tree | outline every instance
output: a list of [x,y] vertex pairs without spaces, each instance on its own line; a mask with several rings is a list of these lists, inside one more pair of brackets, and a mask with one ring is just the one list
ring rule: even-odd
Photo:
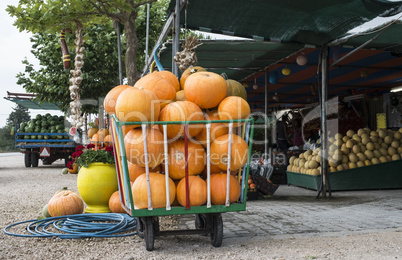
[[[57,34],[35,33],[31,38],[33,55],[39,60],[41,67],[37,70],[26,60],[22,61],[26,65],[25,72],[17,74],[17,84],[21,85],[25,88],[27,92],[36,93],[35,99],[40,102],[57,103],[59,107],[63,112],[67,112],[70,102],[70,98],[68,82],[70,76],[69,71],[64,69],[61,57],[59,37]],[[110,21],[107,25],[95,25],[87,29],[84,34],[85,44],[85,65],[82,70],[82,79],[80,94],[84,104],[82,108],[82,112],[91,113],[95,113],[97,108],[97,103],[90,105],[86,105],[84,101],[90,99],[96,102],[100,98],[105,96],[109,90],[119,84],[118,65],[118,57],[116,45],[117,39],[116,33]],[[74,61],[75,48],[69,48],[71,60]],[[66,34],[66,41],[69,43],[73,42],[72,35]]]
[[151,23],[154,27],[149,31],[154,32],[159,32],[158,28],[164,24],[160,22],[161,8],[159,7],[166,6],[167,0],[156,2],[156,0],[89,0],[85,1],[77,0],[51,0],[47,1],[27,0],[20,0],[18,6],[8,6],[6,10],[12,16],[17,18],[14,25],[18,27],[20,31],[24,30],[32,32],[51,33],[59,32],[64,28],[78,29],[81,23],[85,29],[91,24],[103,24],[107,23],[111,20],[121,23],[124,27],[124,33],[126,41],[125,66],[126,74],[129,85],[133,85],[139,76],[137,63],[132,61],[137,61],[137,52],[139,44],[137,33],[137,24],[143,20],[144,5],[148,3],[153,3],[153,11],[159,15],[152,18],[156,19]]
[[18,104],[13,108],[13,112],[10,113],[8,118],[7,119],[7,125],[12,127],[16,125],[20,126],[20,123],[29,121],[31,118],[27,108],[24,107]]

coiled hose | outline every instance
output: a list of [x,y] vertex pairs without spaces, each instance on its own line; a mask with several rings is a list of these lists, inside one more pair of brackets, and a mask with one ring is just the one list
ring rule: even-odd
[[[57,237],[63,239],[70,239],[96,237],[108,238],[113,237],[119,237],[135,235],[137,232],[126,233],[129,231],[136,229],[136,219],[126,214],[114,213],[104,213],[100,214],[90,213],[86,214],[80,214],[63,216],[46,218],[47,219],[38,220],[34,219],[15,223],[4,228],[4,233],[15,236],[22,237]],[[9,228],[26,223],[31,223],[25,228],[30,234],[18,234],[7,231]],[[48,229],[52,227],[63,233],[56,233]]]

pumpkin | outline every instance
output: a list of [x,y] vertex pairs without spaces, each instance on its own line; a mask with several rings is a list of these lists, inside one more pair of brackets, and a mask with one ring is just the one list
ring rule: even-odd
[[91,127],[88,132],[88,137],[90,138],[94,137],[92,136],[98,132],[98,128],[94,127]]
[[122,208],[120,198],[119,191],[115,191],[111,196],[108,203],[110,211],[113,213],[126,213],[126,211]]
[[[239,135],[232,134],[231,147],[231,156],[230,154],[231,162],[230,167],[231,171],[237,170],[245,165],[247,161],[248,149],[248,145]],[[228,140],[229,134],[218,137],[211,145],[210,149],[211,153],[211,162],[223,170],[227,170],[228,156],[228,144],[229,144]]]
[[176,96],[175,100],[178,101],[186,101],[185,95],[184,94],[184,90],[179,90],[181,91],[176,92]]
[[[178,101],[167,105],[160,113],[159,117],[159,121],[193,121],[204,120],[203,114],[201,110],[195,103],[187,101]],[[167,127],[167,138],[178,138],[184,136],[184,125],[174,124],[168,124]],[[201,131],[204,126],[200,124],[189,124],[188,127],[188,136],[192,137],[196,135]],[[163,131],[163,125],[159,125],[160,130]]]
[[68,172],[72,174],[77,174],[78,172],[78,165],[75,163],[74,162],[72,166],[74,167],[72,169],[68,169]]
[[[146,172],[146,168],[144,167],[142,167],[136,164],[130,163],[132,162],[127,161],[128,165],[129,177],[130,181],[133,182],[142,174]],[[157,165],[156,167],[152,168],[149,169],[150,172],[162,172],[162,168],[161,165]]]
[[[225,124],[221,123],[211,123],[210,130],[210,143],[211,143],[218,137],[224,135],[228,133],[228,129]],[[204,127],[201,131],[195,138],[198,141],[205,147],[207,147],[207,134],[206,127]],[[220,120],[218,114],[217,110],[207,112],[204,116],[206,118],[203,120]]]
[[136,82],[134,86],[139,88],[141,87],[148,90],[152,91],[158,98],[161,102],[169,100],[174,100],[176,95],[176,90],[174,86],[166,79],[161,75],[161,72],[156,71],[143,77]]
[[195,73],[200,72],[205,72],[207,71],[203,68],[199,66],[193,66],[195,67],[190,67],[185,70],[182,74],[180,80],[180,86],[183,91],[184,89],[185,82],[188,77],[189,76]]
[[104,141],[104,137],[103,136],[99,136],[96,132],[96,134],[94,134],[90,140],[92,144],[96,145],[100,145],[102,141],[103,142]]
[[[188,180],[189,184],[189,202],[190,206],[200,206],[206,203],[207,199],[207,185],[205,181],[199,177],[197,176],[189,176]],[[177,191],[177,200],[181,206],[185,207],[186,205],[186,180],[184,177],[178,184],[176,189]]]
[[[228,171],[223,170],[217,166],[211,163],[210,166],[210,174],[221,173],[225,173]],[[207,166],[206,164],[202,173],[201,172],[201,177],[205,179],[207,178]],[[235,171],[231,171],[230,174],[236,176],[236,175],[238,172],[238,170],[233,170]]]
[[220,102],[226,97],[227,93],[227,87],[225,79],[221,76],[215,73],[211,72],[199,72],[191,75],[186,79],[185,84],[184,92],[186,100],[196,103],[199,107],[204,109],[213,108],[219,105]]
[[[226,200],[227,180],[227,174],[213,174],[210,178],[211,196],[211,200],[212,204],[217,205],[221,205],[225,204]],[[236,201],[240,198],[241,192],[241,188],[240,184],[237,180],[233,175],[230,175],[229,180],[230,187],[229,192],[229,202],[232,203]]]
[[132,129],[140,126],[138,125],[123,125],[122,128],[123,137],[125,137],[128,132]]
[[[185,144],[184,140],[176,140],[168,145],[168,157],[169,177],[175,180],[179,180],[185,177]],[[203,171],[206,157],[204,149],[199,143],[192,142],[188,142],[188,175],[198,175]]]
[[[104,141],[104,139],[108,134],[109,136],[109,132],[108,129],[104,128],[101,128],[97,133],[100,138],[100,139]],[[101,137],[102,135],[102,139]]]
[[126,89],[122,91],[117,100],[115,109],[116,113],[116,116],[120,121],[127,122],[156,121],[159,115],[160,109],[160,103],[158,97],[151,91],[142,88],[132,87]]
[[[163,174],[150,172],[149,175],[150,182],[151,200],[153,208],[162,208],[166,207],[166,194],[165,175]],[[141,209],[148,208],[148,196],[147,187],[146,174],[144,173],[138,177],[135,181],[132,186],[132,191],[134,204],[137,208]],[[170,177],[168,181],[169,185],[169,199],[171,205],[175,199],[176,191],[176,186]]]
[[244,99],[245,100],[247,100],[247,90],[246,92],[244,85],[239,82],[231,79],[227,79],[229,80],[226,80],[227,87],[228,89],[227,96],[238,96]]
[[[145,167],[145,158],[143,137],[142,128],[134,128],[127,133],[124,139],[124,142],[127,159],[132,163],[136,164],[140,166]],[[160,164],[164,158],[164,145],[163,141],[164,141],[162,132],[149,126],[146,130],[146,136],[148,159],[148,163],[149,167],[154,167]]]
[[[248,119],[250,115],[250,107],[246,100],[240,97],[234,96],[229,96],[222,100],[220,104],[219,105],[218,110],[219,118],[222,120],[231,120],[244,119]],[[243,124],[241,123],[235,123],[234,122],[233,127],[237,127],[238,126]]]
[[161,71],[160,70],[159,75],[168,81],[174,88],[176,92],[180,90],[180,83],[178,79],[172,72],[165,70],[166,71]]
[[63,190],[56,192],[53,197],[49,200],[48,205],[48,212],[52,217],[68,215],[79,214],[83,213],[84,209],[84,203],[80,196],[76,192],[69,190]]
[[105,112],[109,114],[110,115],[115,114],[115,108],[117,99],[123,90],[127,89],[132,87],[128,85],[119,85],[110,90],[105,97],[104,102],[104,106]]
[[105,136],[104,141],[106,143],[112,143],[113,141],[112,140],[112,136],[109,134]]

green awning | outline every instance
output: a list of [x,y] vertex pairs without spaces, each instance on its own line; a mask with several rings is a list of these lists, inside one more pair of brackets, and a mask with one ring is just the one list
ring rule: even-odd
[[60,110],[60,109],[57,105],[57,104],[44,103],[40,103],[31,99],[27,99],[11,98],[10,97],[8,98],[4,97],[4,99],[5,99],[20,105],[28,109],[32,109],[49,110]]
[[[252,40],[200,40],[203,44],[196,49],[196,52],[198,61],[197,66],[201,66],[210,71],[220,74],[226,74],[229,79],[241,80],[254,73],[277,62],[285,57],[293,54],[303,48],[303,45],[295,44],[284,44],[268,42],[259,42]],[[172,63],[171,58],[172,47],[171,42],[167,42],[160,56],[161,63],[165,70],[171,70]]]
[[[222,34],[237,36],[259,40],[288,43],[296,43],[316,45],[321,45],[344,35],[350,30],[378,16],[385,17],[397,14],[402,11],[402,1],[368,0],[348,0],[326,1],[306,0],[302,1],[252,0],[247,1],[233,0],[190,0],[188,5],[182,9],[180,17],[182,27],[190,29]],[[169,10],[174,10],[175,1],[171,1]]]

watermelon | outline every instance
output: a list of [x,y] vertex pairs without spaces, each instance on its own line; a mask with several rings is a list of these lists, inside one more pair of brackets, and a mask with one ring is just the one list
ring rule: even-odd
[[71,127],[69,131],[69,135],[72,136],[73,136],[77,133],[77,129],[75,127]]

